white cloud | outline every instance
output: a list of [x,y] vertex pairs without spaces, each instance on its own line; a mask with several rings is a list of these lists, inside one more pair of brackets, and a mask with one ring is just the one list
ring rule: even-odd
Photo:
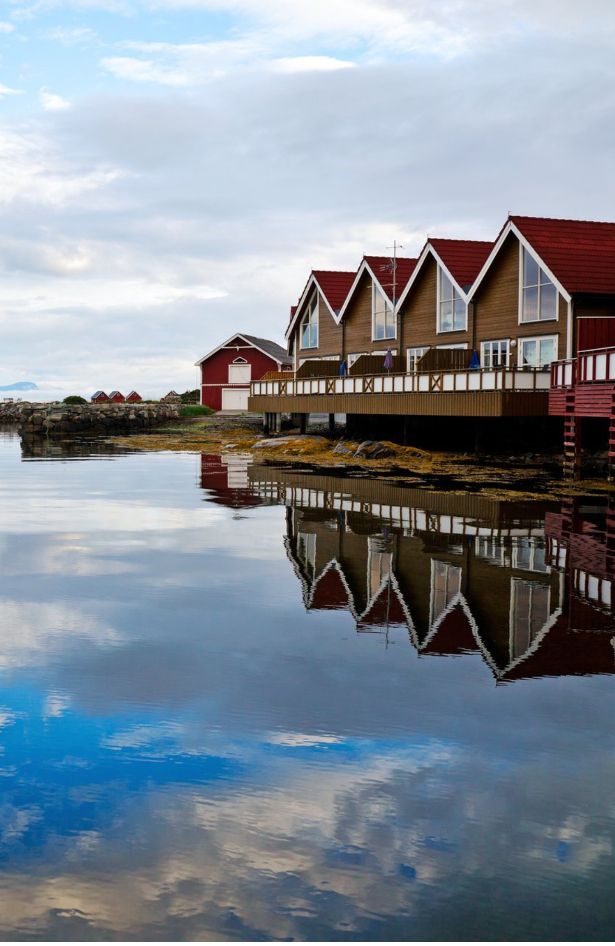
[[5,33],[5,34],[13,32],[15,28],[14,24],[6,21],[0,21],[0,33]]
[[272,61],[271,65],[274,70],[279,72],[286,73],[313,72],[320,71],[326,72],[355,67],[357,63],[328,56],[297,56],[295,57],[283,57]]
[[23,94],[23,90],[14,88],[4,85],[0,83],[0,98],[8,96]]
[[64,111],[69,109],[72,107],[70,102],[59,95],[52,93],[45,89],[40,90],[40,99],[42,106],[45,111]]

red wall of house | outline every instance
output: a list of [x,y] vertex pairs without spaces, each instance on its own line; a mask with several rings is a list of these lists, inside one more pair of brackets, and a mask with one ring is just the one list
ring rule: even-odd
[[228,378],[228,367],[239,357],[245,359],[252,367],[251,380],[258,380],[269,371],[278,370],[278,365],[276,361],[255,348],[241,347],[247,344],[238,339],[239,348],[224,348],[210,356],[201,365],[201,402],[215,410],[221,410],[222,387],[247,387],[247,385],[229,385]]

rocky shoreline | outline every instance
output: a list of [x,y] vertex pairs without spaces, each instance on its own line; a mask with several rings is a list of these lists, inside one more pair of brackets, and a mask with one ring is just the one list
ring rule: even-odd
[[48,437],[74,435],[111,435],[142,432],[156,428],[170,421],[179,419],[181,406],[172,403],[104,404],[73,405],[24,402],[6,402],[0,404],[0,424],[16,426],[21,437]]

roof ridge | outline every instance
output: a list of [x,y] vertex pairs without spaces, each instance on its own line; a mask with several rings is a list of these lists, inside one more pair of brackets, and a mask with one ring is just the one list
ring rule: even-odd
[[586,223],[594,225],[602,225],[615,226],[615,221],[586,219],[584,218],[566,218],[543,216],[538,216],[523,214],[509,214],[508,219],[510,220],[521,219],[541,221],[568,223]]

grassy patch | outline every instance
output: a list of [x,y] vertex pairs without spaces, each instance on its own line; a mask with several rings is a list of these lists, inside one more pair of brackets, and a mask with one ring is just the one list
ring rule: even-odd
[[180,412],[180,416],[185,417],[192,417],[212,414],[213,412],[211,408],[207,406],[195,405],[183,405]]

